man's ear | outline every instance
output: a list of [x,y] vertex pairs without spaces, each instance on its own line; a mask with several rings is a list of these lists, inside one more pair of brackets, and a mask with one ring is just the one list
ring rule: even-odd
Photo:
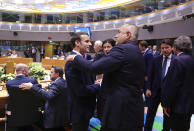
[[80,41],[76,40],[75,43],[76,46],[79,46],[80,45]]
[[131,32],[128,31],[127,34],[128,38],[131,39]]

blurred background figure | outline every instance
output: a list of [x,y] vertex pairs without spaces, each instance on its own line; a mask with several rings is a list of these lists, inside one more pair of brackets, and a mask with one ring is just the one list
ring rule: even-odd
[[97,60],[103,56],[104,54],[102,46],[102,41],[98,40],[96,42],[95,40],[94,47],[93,46],[95,53],[94,61]]
[[7,56],[11,56],[12,52],[12,50],[10,48],[6,54]]
[[39,48],[40,56],[40,61],[44,58],[45,52],[45,50],[43,46],[41,46],[40,50]]
[[33,62],[36,62],[36,57],[37,49],[33,46],[32,45],[31,53],[32,59],[33,57]]
[[154,57],[160,55],[160,51],[157,50],[157,45],[153,45],[153,46],[152,50],[153,54]]
[[25,58],[30,58],[31,56],[31,52],[29,47],[28,46],[24,52]]
[[55,55],[62,56],[64,54],[62,48],[61,50],[61,46],[58,46],[57,50],[55,51]]
[[19,56],[17,55],[15,50],[13,50],[11,55],[10,58],[17,58]]

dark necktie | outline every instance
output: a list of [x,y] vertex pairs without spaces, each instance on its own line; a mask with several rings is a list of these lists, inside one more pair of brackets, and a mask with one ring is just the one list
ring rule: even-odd
[[163,63],[161,76],[162,78],[163,79],[164,79],[166,70],[167,61],[168,57],[165,57],[165,59]]

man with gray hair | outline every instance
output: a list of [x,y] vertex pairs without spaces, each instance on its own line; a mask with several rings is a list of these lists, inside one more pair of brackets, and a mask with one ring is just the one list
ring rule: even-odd
[[192,47],[192,43],[191,39],[187,36],[179,36],[174,42],[174,52],[177,57],[172,61],[172,65],[169,68],[169,72],[168,72],[166,77],[165,82],[162,88],[163,89],[162,94],[162,105],[164,109],[165,114],[170,118],[170,128],[174,131],[189,131],[190,127],[190,123],[191,117],[194,112],[194,79],[193,81],[194,75],[194,60],[192,56],[190,55],[191,53]]
[[88,61],[79,56],[69,56],[66,61],[73,60],[72,62],[80,69],[88,72],[100,74],[100,73],[104,73],[103,80],[104,78],[104,85],[103,87],[106,94],[106,100],[104,108],[103,116],[102,121],[102,131],[142,131],[144,120],[144,108],[142,94],[142,89],[144,84],[144,80],[145,68],[143,57],[140,51],[136,42],[137,41],[138,29],[135,25],[130,25],[126,24],[121,26],[118,32],[115,37],[116,39],[117,46],[114,46],[109,53],[105,56],[94,62]]
[[94,60],[97,60],[101,58],[104,54],[102,47],[102,41],[98,40],[96,41],[95,41],[94,45],[93,49],[94,47],[95,55]]

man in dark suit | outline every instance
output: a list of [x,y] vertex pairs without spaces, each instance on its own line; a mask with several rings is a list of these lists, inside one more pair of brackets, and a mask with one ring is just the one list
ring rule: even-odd
[[39,48],[40,56],[40,61],[44,58],[45,52],[45,50],[43,46],[41,46],[40,50]]
[[[152,128],[155,116],[159,105],[161,101],[161,91],[163,90],[161,85],[163,84],[164,80],[165,77],[168,71],[168,69],[174,57],[172,54],[172,42],[169,40],[171,39],[166,39],[162,41],[160,47],[161,45],[161,51],[162,55],[155,57],[154,57],[151,70],[150,76],[148,82],[146,93],[146,96],[150,98],[150,104],[149,104],[146,118],[146,122],[144,127],[144,131],[152,131]],[[168,124],[168,118],[164,113],[163,118],[163,131],[168,131],[170,130]]]
[[[96,104],[96,94],[98,90],[100,87],[100,85],[98,81],[94,82],[94,77],[85,72],[81,71],[79,67],[75,66],[77,65],[71,62],[67,62],[65,68],[65,73],[67,81],[68,87],[70,88],[70,92],[72,97],[72,106],[71,111],[72,127],[72,131],[87,131],[88,129],[89,121],[93,114]],[[84,59],[86,60],[84,56],[84,55],[88,53],[91,45],[88,34],[83,32],[75,33],[71,40],[73,48],[72,54],[76,54],[80,56]]]
[[50,85],[48,85],[48,91],[47,91],[44,89],[38,84],[33,85],[32,83],[23,83],[23,84],[19,86],[24,90],[30,90],[35,93],[39,95],[41,97],[46,101],[44,111],[44,125],[45,131],[64,131],[64,127],[65,123],[67,123],[69,119],[68,116],[69,116],[67,111],[68,107],[68,92],[66,84],[66,82],[63,78],[63,70],[62,68],[57,66],[53,66],[51,69],[50,77],[52,81]]
[[148,106],[149,104],[149,99],[150,98],[146,97],[146,91],[147,87],[146,87],[148,83],[146,82],[148,82],[148,78],[150,75],[152,63],[153,57],[152,51],[148,48],[148,43],[145,41],[140,41],[139,46],[141,52],[142,52],[145,62],[145,70],[146,68],[145,74],[145,78],[144,89],[145,101],[145,105]]
[[153,53],[154,58],[155,56],[159,56],[160,55],[160,51],[157,50],[157,45],[153,45],[152,51]]
[[40,121],[41,117],[40,118],[41,115],[38,109],[40,105],[42,100],[36,95],[30,91],[23,91],[17,87],[20,85],[20,84],[30,82],[34,84],[37,84],[37,81],[35,79],[31,79],[25,76],[29,75],[28,74],[28,69],[27,65],[23,64],[17,64],[16,67],[16,71],[17,75],[15,79],[11,80],[6,83],[6,87],[9,95],[9,99],[7,112],[7,116],[8,126],[15,127],[20,131],[33,131],[33,124]]
[[26,47],[26,50],[24,52],[25,58],[27,58],[31,57],[31,52],[29,47]]
[[37,49],[33,46],[32,45],[31,53],[32,59],[33,57],[33,62],[36,62],[36,57]]
[[101,58],[104,54],[104,52],[102,46],[102,41],[98,40],[96,41],[95,41],[94,45],[93,49],[94,47],[95,55],[94,60],[97,60]]
[[72,61],[79,69],[87,71],[93,73],[105,73],[103,78],[106,85],[104,85],[104,89],[106,93],[106,99],[102,121],[102,131],[142,131],[143,124],[144,120],[144,108],[142,95],[142,91],[144,82],[145,68],[143,57],[140,51],[136,42],[138,34],[138,30],[137,26],[125,24],[119,29],[119,33],[115,36],[116,40],[117,46],[114,46],[108,54],[97,61],[91,62],[84,59],[80,55],[74,56],[70,56],[66,59],[69,60],[75,59]]
[[194,75],[194,60],[192,56],[190,55],[192,50],[192,43],[191,39],[187,36],[179,36],[174,42],[174,47],[173,49],[176,56],[174,60],[173,59],[172,64],[166,77],[165,83],[163,87],[162,96],[163,106],[165,114],[170,117],[170,126],[172,130],[173,131],[189,131],[190,125],[191,116],[194,112],[194,79],[193,81]]

